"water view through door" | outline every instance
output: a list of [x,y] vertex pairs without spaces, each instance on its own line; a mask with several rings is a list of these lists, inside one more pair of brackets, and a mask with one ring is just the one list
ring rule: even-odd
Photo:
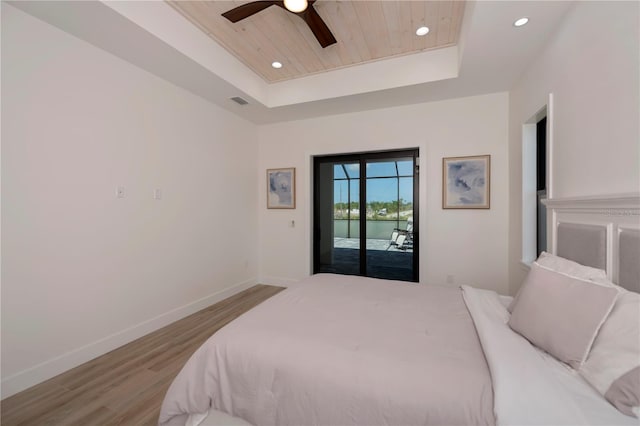
[[314,273],[326,272],[359,275],[388,279],[418,281],[417,253],[418,249],[417,161],[417,150],[399,151],[355,154],[340,156],[316,157],[314,163]]

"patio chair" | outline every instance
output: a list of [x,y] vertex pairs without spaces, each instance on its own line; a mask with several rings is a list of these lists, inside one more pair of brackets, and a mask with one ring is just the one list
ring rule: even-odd
[[387,248],[388,251],[393,245],[398,249],[402,250],[406,249],[405,244],[407,239],[407,235],[406,231],[395,229],[392,233],[389,244]]
[[406,250],[407,247],[405,246],[407,239],[407,234],[405,233],[401,233],[396,240],[396,244],[395,245],[397,249],[402,250]]
[[393,246],[397,244],[396,242],[398,238],[399,234],[399,231],[395,229],[394,230],[391,235],[389,243],[389,245],[386,250],[388,250]]

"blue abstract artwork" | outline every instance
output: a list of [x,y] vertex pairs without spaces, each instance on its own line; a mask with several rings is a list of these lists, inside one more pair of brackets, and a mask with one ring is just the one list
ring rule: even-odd
[[271,169],[267,170],[267,185],[268,189],[267,198],[267,208],[295,208],[295,168],[289,168],[287,169]]
[[443,208],[489,208],[490,203],[489,199],[490,195],[489,187],[490,171],[490,155],[485,155],[481,156],[443,158]]

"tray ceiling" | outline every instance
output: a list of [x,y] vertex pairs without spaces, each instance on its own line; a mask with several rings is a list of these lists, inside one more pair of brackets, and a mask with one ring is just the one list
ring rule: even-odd
[[[248,67],[227,49],[164,1],[11,1],[6,3],[24,11],[202,98],[251,122],[262,124],[324,116],[508,91],[533,62],[543,46],[553,40],[554,34],[561,29],[564,17],[574,3],[570,1],[470,1],[465,3],[462,28],[453,32],[459,38],[457,45],[436,49],[427,49],[411,54],[399,54],[388,60],[371,60],[367,63],[270,83]],[[524,16],[530,19],[530,24],[519,28],[513,26],[514,20]],[[240,96],[249,104],[241,106],[229,99]],[[318,8],[325,3],[346,4],[329,0],[318,0]],[[338,29],[331,28],[334,33],[338,37]],[[416,2],[428,6],[429,2]]]
[[[220,15],[248,1],[181,1],[167,0],[171,6],[269,83],[292,79],[387,58],[452,46],[458,43],[465,3],[461,1],[345,1],[319,0],[313,6],[326,23],[337,40],[336,44],[323,49],[301,18],[277,6],[272,6],[237,23],[232,23]],[[427,35],[420,37],[415,34],[416,29],[423,25],[431,29]],[[283,67],[275,70],[270,64],[275,61],[281,62]]]

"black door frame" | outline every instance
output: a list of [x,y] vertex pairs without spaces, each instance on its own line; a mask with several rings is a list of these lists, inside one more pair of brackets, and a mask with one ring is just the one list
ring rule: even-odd
[[[413,176],[413,236],[414,240],[412,266],[413,282],[419,282],[419,160],[419,148],[411,148],[407,149],[351,153],[345,154],[314,156],[313,161],[313,192],[313,257],[313,273],[317,274],[319,269],[320,229],[320,215],[319,196],[320,184],[318,176],[320,164],[324,163],[359,162],[360,166],[359,175],[359,181],[360,196],[359,203],[361,212],[366,204],[366,164],[367,160],[402,158],[413,158],[414,167]],[[367,265],[366,254],[366,216],[364,221],[361,214],[360,227],[360,276],[366,276]]]

